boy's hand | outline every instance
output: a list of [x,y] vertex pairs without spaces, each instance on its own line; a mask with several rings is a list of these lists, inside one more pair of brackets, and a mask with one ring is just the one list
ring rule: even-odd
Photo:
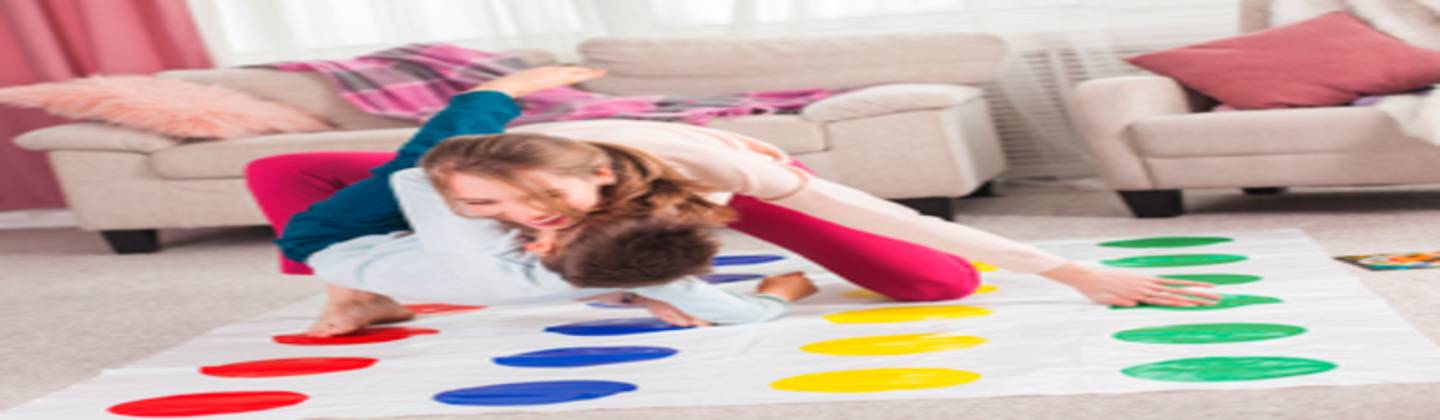
[[1209,288],[1214,286],[1208,283],[1160,278],[1127,271],[1092,268],[1073,263],[1069,263],[1059,268],[1042,273],[1041,275],[1071,286],[1096,303],[1128,307],[1143,304],[1163,306],[1202,306],[1215,305],[1222,296],[1199,291],[1168,287],[1173,285]]
[[654,316],[672,325],[687,327],[703,327],[714,326],[710,322],[696,318],[665,302],[640,296],[633,299],[634,303],[642,305]]
[[691,327],[698,327],[713,326],[710,322],[696,318],[665,302],[625,292],[613,292],[579,299],[583,301],[599,302],[612,305],[626,305],[646,308],[654,316],[671,325]]
[[483,83],[472,88],[468,91],[488,90],[500,92],[516,98],[538,91],[551,88],[566,86],[602,77],[607,73],[604,69],[573,66],[544,66],[525,70],[514,73]]
[[756,290],[757,293],[773,295],[792,302],[811,296],[818,292],[818,288],[813,283],[803,272],[794,272],[767,277],[761,281]]

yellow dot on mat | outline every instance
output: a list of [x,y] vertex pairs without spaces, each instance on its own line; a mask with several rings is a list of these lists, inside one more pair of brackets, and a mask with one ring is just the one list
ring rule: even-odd
[[[890,298],[872,291],[863,289],[856,289],[858,290],[845,291],[842,295],[846,297],[861,299],[891,300]],[[973,291],[972,294],[979,294],[995,292],[999,289],[997,286],[988,284],[982,284]]]
[[999,267],[987,263],[975,261],[971,261],[971,265],[979,272],[990,272],[999,270]]
[[932,352],[973,347],[985,343],[986,339],[980,337],[943,334],[905,334],[899,335],[857,337],[824,341],[801,346],[802,351],[821,354],[849,356],[899,355]]
[[785,391],[838,393],[858,393],[939,388],[969,383],[979,379],[982,375],[972,372],[939,368],[880,368],[814,373],[786,378],[771,383],[772,388]]
[[988,315],[991,311],[982,307],[954,305],[943,305],[941,306],[914,306],[890,307],[840,312],[826,315],[822,318],[835,323],[884,323],[966,318]]

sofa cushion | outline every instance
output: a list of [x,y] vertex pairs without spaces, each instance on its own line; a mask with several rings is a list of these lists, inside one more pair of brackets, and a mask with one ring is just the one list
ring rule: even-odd
[[892,83],[933,83],[976,84],[995,79],[1000,73],[1006,46],[1002,39],[993,35],[968,33],[844,36],[813,38],[779,38],[740,40],[729,38],[673,39],[643,39],[597,38],[586,40],[578,48],[586,65],[601,67],[609,71],[608,76],[583,84],[586,90],[617,95],[673,94],[684,95],[727,94],[763,90],[803,88],[853,88]]
[[717,129],[734,132],[755,138],[774,145],[791,155],[819,152],[828,148],[822,126],[795,115],[759,115],[715,120],[706,126]]
[[1421,140],[1405,137],[1393,119],[1377,109],[1363,107],[1323,108],[1226,112],[1148,117],[1134,122],[1129,129],[1138,150],[1144,157],[1198,157],[1338,153],[1434,149]]
[[198,83],[218,85],[242,91],[260,98],[288,104],[317,116],[344,130],[357,130],[381,128],[415,127],[412,123],[367,114],[343,100],[336,91],[317,73],[288,72],[276,70],[252,68],[223,68],[200,70],[180,70],[158,73],[157,77],[181,79]]
[[919,110],[947,108],[982,98],[984,92],[980,87],[932,84],[893,84],[872,87],[844,93],[811,104],[802,111],[802,115],[808,120],[817,121],[838,121]]
[[258,99],[244,92],[224,87],[176,79],[141,76],[94,76],[63,81],[11,87],[0,89],[0,104],[43,109],[52,114],[77,120],[100,121],[187,140],[226,139],[278,133],[313,132],[332,130],[332,126],[291,105]]
[[166,178],[182,179],[234,178],[243,176],[245,167],[251,160],[280,154],[321,151],[392,151],[412,136],[418,130],[413,128],[365,130],[301,134],[286,134],[237,139],[218,142],[192,143],[166,149],[151,154],[150,163],[157,173]]
[[1127,60],[1136,66],[1178,79],[1185,85],[1238,109],[1259,109],[1338,105],[1350,102],[1362,96],[1397,93],[1429,86],[1440,81],[1440,52],[1412,46],[1372,28],[1364,22],[1344,12],[1335,12],[1295,24],[1230,38],[1132,57]]

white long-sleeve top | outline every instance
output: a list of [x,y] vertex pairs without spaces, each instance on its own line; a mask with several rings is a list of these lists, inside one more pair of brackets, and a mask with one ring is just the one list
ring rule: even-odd
[[993,264],[1012,271],[1027,273],[1045,272],[1065,264],[1067,260],[1034,247],[933,216],[925,216],[911,209],[846,186],[814,177],[788,164],[792,159],[775,146],[740,134],[686,124],[624,120],[590,120],[529,125],[515,128],[509,131],[538,133],[579,140],[622,145],[643,150],[668,163],[681,174],[729,192],[751,196],[847,227],[921,245],[952,254]]
[[[518,233],[491,219],[466,219],[455,215],[420,169],[413,168],[396,172],[389,181],[413,231],[361,237],[332,245],[312,255],[307,261],[318,277],[340,286],[403,298],[459,304],[491,305],[522,304],[576,299],[620,290],[601,288],[576,288],[539,263],[537,256],[524,250]],[[790,305],[787,301],[772,295],[730,292],[691,276],[662,285],[631,289],[637,294],[668,303],[692,316],[718,324],[738,324],[766,321],[784,314]]]

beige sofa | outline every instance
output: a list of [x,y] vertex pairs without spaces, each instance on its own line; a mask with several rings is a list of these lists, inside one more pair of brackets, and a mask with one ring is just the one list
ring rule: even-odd
[[[1392,119],[1376,109],[1365,107],[1337,107],[1225,112],[1205,112],[1217,105],[1211,100],[1187,90],[1175,80],[1157,75],[1093,80],[1080,84],[1073,100],[1074,113],[1088,145],[1100,165],[1105,184],[1118,193],[1136,217],[1171,217],[1183,214],[1182,190],[1189,188],[1239,188],[1248,194],[1277,194],[1289,187],[1383,185],[1440,182],[1440,171],[1433,170],[1440,161],[1440,149],[1419,140],[1406,137]],[[1240,31],[1247,32],[1268,28],[1268,0],[1245,0],[1241,5]]]
[[[591,91],[616,95],[729,93],[771,89],[822,87],[856,89],[810,105],[798,115],[747,116],[713,122],[712,127],[748,134],[777,144],[824,177],[946,217],[951,199],[975,192],[1004,170],[1004,160],[982,93],[975,85],[997,77],[1006,46],[997,37],[973,34],[929,34],[812,39],[692,40],[591,39],[578,48],[583,63],[608,69],[609,76],[581,87]],[[34,131],[16,139],[25,148],[47,151],[69,203],[83,229],[100,231],[118,253],[153,252],[160,248],[155,229],[260,225],[266,223],[244,186],[243,169],[253,159],[280,154],[327,150],[392,150],[416,131],[413,125],[364,114],[340,100],[331,87],[315,74],[234,68],[161,73],[166,76],[235,88],[266,99],[292,104],[335,123],[338,131],[187,143],[145,132],[94,123],[71,124]],[[529,62],[541,64],[555,61],[548,52],[519,51]]]

